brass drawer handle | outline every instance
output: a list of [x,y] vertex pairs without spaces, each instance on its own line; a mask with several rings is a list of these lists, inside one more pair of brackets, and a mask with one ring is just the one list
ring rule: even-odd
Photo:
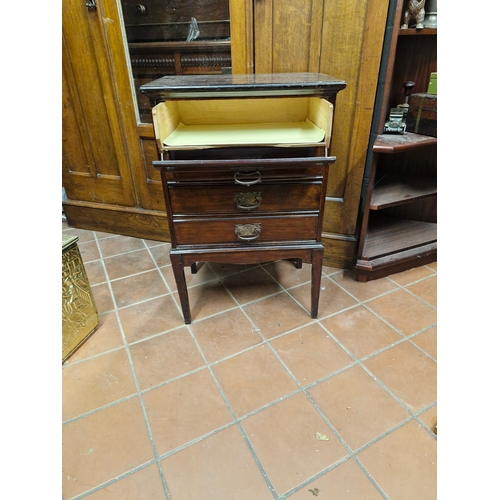
[[249,241],[257,239],[261,233],[261,223],[256,223],[254,224],[235,224],[235,233],[239,239],[245,241]]
[[[235,183],[248,186],[254,184],[259,183],[261,180],[261,175],[260,171],[257,170],[253,172],[235,172],[234,177]],[[257,179],[247,180],[243,180],[247,177],[252,177],[254,176],[257,175]]]
[[262,201],[262,196],[260,192],[240,192],[234,194],[233,200],[237,208],[246,210],[250,210],[259,207]]

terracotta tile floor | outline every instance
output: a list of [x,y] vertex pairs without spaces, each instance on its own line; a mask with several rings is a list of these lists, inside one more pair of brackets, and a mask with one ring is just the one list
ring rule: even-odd
[[100,315],[100,327],[63,366],[62,383],[63,499],[164,499],[179,500],[352,499],[429,500],[437,498],[437,437],[434,433],[437,420],[437,302],[436,297],[437,263],[365,284],[354,281],[349,271],[324,266],[318,320],[309,318],[309,264],[298,270],[288,261],[249,266],[205,264],[194,276],[187,269],[193,324],[184,325],[168,255],[169,244],[70,228],[63,222],[63,230],[76,235]]

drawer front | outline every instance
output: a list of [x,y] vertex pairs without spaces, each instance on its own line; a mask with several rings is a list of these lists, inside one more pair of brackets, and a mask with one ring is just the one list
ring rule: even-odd
[[226,168],[222,167],[202,168],[191,167],[191,168],[176,169],[172,168],[166,171],[164,175],[168,184],[190,182],[197,182],[205,184],[212,182],[212,183],[227,182],[233,184],[247,186],[257,184],[264,182],[278,182],[282,180],[321,180],[324,173],[324,166],[318,166],[279,168],[251,166],[244,166],[240,167]]
[[249,186],[234,185],[204,186],[169,186],[169,195],[173,215],[182,214],[240,213],[275,211],[319,211],[322,184],[320,182],[312,183],[257,184]]
[[264,182],[278,182],[284,180],[322,180],[327,174],[329,165],[335,163],[336,157],[315,157],[313,158],[281,158],[198,160],[175,160],[153,161],[154,167],[161,170],[163,178],[168,184],[188,182],[196,182],[205,183],[214,182],[222,183],[227,182],[242,185],[252,185]]
[[178,245],[236,244],[251,244],[312,240],[316,241],[319,237],[318,230],[319,215],[294,215],[278,217],[240,217],[212,219],[208,218],[174,220],[175,235]]

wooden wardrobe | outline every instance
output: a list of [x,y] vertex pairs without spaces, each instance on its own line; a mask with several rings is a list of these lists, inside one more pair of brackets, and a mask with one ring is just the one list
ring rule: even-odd
[[[62,204],[70,226],[163,241],[170,239],[160,176],[152,164],[157,154],[152,124],[135,88],[147,79],[169,74],[321,72],[346,81],[347,87],[337,98],[331,155],[337,156],[336,169],[329,175],[322,235],[325,252],[324,264],[344,268],[352,268],[356,249],[359,207],[385,29],[390,0],[225,0],[228,8],[217,11],[220,33],[213,41],[203,38],[204,23],[214,22],[202,12],[187,11],[186,16],[196,19],[201,36],[189,42],[181,39],[191,25],[186,18],[162,20],[166,23],[182,22],[184,30],[177,40],[166,43],[144,39],[132,24],[148,23],[147,16],[153,12],[155,2],[132,3],[125,0],[63,0],[62,16],[63,24],[63,157],[62,182],[68,199]],[[130,21],[135,14],[138,21]]]

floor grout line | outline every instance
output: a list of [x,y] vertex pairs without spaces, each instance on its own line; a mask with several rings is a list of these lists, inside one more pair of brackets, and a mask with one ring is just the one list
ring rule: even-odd
[[[241,424],[241,422],[249,415],[238,418],[234,412],[223,390],[211,367],[219,363],[210,364],[198,343],[195,335],[190,326],[189,330],[200,352],[223,399],[231,415],[234,420],[243,439],[252,456],[252,457],[275,500],[280,498],[269,478],[248,437]],[[246,352],[257,347],[264,345],[270,347],[268,341],[263,335],[255,323],[246,312],[236,299],[224,282],[220,277],[220,282],[245,316],[252,326],[253,331],[257,333],[263,341],[257,345],[244,350]],[[269,404],[259,410],[262,410],[273,405]],[[296,393],[300,393],[300,385],[298,384],[298,388]],[[276,401],[283,401],[283,397]],[[276,296],[276,293],[269,296]],[[285,397],[291,397],[290,394]],[[281,362],[280,358],[277,359]]]
[[[165,494],[166,500],[170,500],[170,494],[163,471],[162,465],[159,459],[158,451],[156,445],[143,399],[142,398],[140,386],[135,370],[132,357],[127,342],[123,325],[119,315],[116,300],[113,293],[112,298],[117,314],[118,325],[125,345],[125,349],[130,366],[137,394],[150,441],[153,451]],[[97,242],[98,250],[102,257],[102,254],[98,240]],[[104,265],[104,270],[109,281],[109,278],[106,267]]]
[[410,338],[407,339],[409,343],[410,343],[437,364],[437,359],[435,358],[429,353],[428,352],[413,341],[413,338],[419,335],[425,331],[437,325],[435,325],[425,330],[418,332]]
[[159,294],[159,295],[141,300],[139,300],[136,302],[122,306],[117,306],[117,311],[121,311],[125,309],[131,308],[135,306],[145,304],[152,301],[157,300],[157,299],[166,297],[173,296],[173,292],[169,292],[167,293]]
[[84,498],[115,483],[120,480],[125,478],[147,467],[156,463],[156,459],[152,459],[147,462],[131,469],[94,487],[82,493],[72,497],[67,500],[79,500]]
[[188,324],[188,329],[210,373],[214,382],[230,413],[247,447],[262,476],[274,498],[276,500],[278,499],[278,495],[274,487],[271,482],[251,444],[249,439],[234,412],[218,380],[217,379],[190,326]]
[[360,363],[362,368],[393,398],[399,405],[413,417],[415,413],[408,405],[394,394],[393,391],[388,388],[386,384],[385,384],[377,377],[362,363]]
[[[349,356],[353,358],[353,362],[318,379],[308,384],[304,385],[296,382],[300,387],[306,390],[319,384],[351,368],[408,340],[403,338],[363,357],[358,359],[330,332],[320,323],[324,330]],[[212,362],[207,362],[210,367],[215,366],[264,345],[268,345],[275,354],[275,349],[269,345],[271,342],[312,325],[315,321],[293,329],[268,340],[261,336],[264,340],[254,345],[248,347]],[[203,366],[192,370],[176,377],[169,379],[150,387],[141,390],[141,393],[146,393],[158,388],[176,381],[205,369],[207,367]],[[133,394],[120,399],[68,420],[63,423],[65,424],[127,400],[136,395]],[[64,366],[65,370],[70,367],[105,355],[125,348],[125,345],[75,362]],[[167,334],[172,334],[186,325],[162,333],[156,334],[129,344],[130,347]],[[269,404],[254,411],[252,414],[267,408]],[[430,355],[420,348],[422,352],[435,361]],[[254,329],[255,332],[259,333],[260,329]],[[421,332],[416,332],[415,336]],[[294,394],[290,393],[287,397]]]
[[369,307],[369,305],[364,302],[361,305],[392,329],[406,340],[408,340],[409,336],[414,336],[415,335],[423,332],[424,331],[437,325],[437,323],[433,323],[427,326],[422,329],[412,333],[408,336],[403,333],[402,331],[398,329],[385,318],[378,313],[378,312],[373,309]]
[[[277,499],[277,494],[268,479],[267,475],[264,471],[263,468],[248,439],[237,419],[220,385],[217,380],[213,371],[196,339],[194,334],[191,329],[190,325],[185,325],[187,328],[193,340],[205,363],[206,367],[211,375],[227,407],[245,442],[265,481],[274,497]],[[183,316],[182,310],[176,299],[174,302],[182,318]],[[171,499],[168,494],[168,487],[165,481],[165,486],[167,494],[167,500]],[[166,284],[168,284],[162,273],[160,273]],[[162,472],[162,480],[166,481]],[[223,279],[218,277],[221,284]],[[158,456],[157,461],[162,460]],[[220,312],[214,315],[215,316],[221,314]],[[149,425],[148,426],[148,430],[150,430]],[[156,449],[155,454],[156,456]]]
[[[305,395],[308,400],[312,403],[312,399],[305,389],[302,386],[298,380],[275,350],[268,339],[264,337],[260,330],[247,313],[242,309],[247,318],[258,332],[262,339],[264,344],[268,347],[281,364],[285,370],[299,388],[297,390],[262,408],[260,408],[258,412],[262,411],[289,398],[301,393]],[[313,402],[313,406],[326,423],[334,432],[336,436],[349,453],[349,448],[333,426],[319,410],[319,409]],[[287,497],[282,495],[278,498],[285,498]],[[319,320],[314,320],[311,324],[317,322]],[[247,418],[252,415],[248,415],[244,418]],[[258,413],[256,412],[252,414]]]
[[406,287],[405,289],[406,291],[420,301],[424,303],[424,304],[437,311],[437,307],[430,303],[410,290],[409,291]]

